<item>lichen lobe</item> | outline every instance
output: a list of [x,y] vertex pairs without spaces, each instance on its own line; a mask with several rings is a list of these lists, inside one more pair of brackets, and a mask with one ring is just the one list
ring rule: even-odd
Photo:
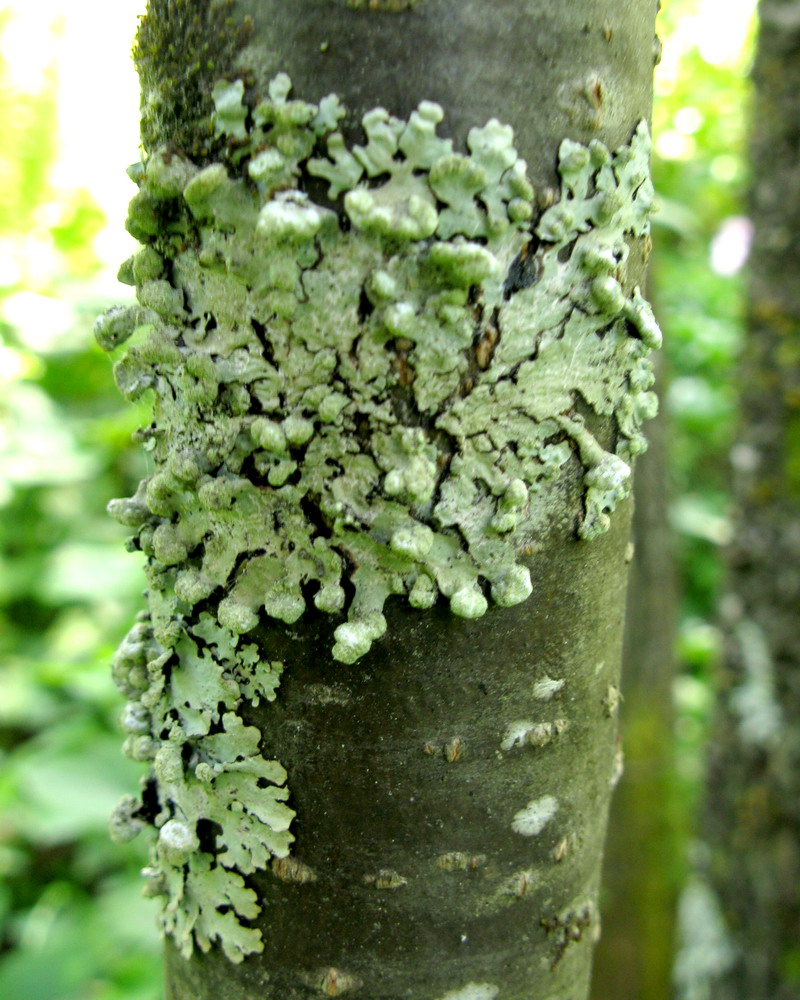
[[[660,340],[649,306],[626,282],[627,239],[645,235],[651,203],[646,127],[614,155],[596,141],[587,148],[565,140],[560,151],[562,199],[536,219],[533,192],[509,128],[494,120],[470,132],[465,153],[437,134],[443,109],[424,101],[405,123],[379,108],[364,116],[365,143],[348,149],[337,127],[345,112],[334,94],[314,105],[290,98],[291,82],[281,73],[262,102],[247,107],[241,81],[216,83],[210,128],[224,154],[212,164],[160,148],[129,172],[138,185],[127,227],[146,246],[121,268],[121,278],[137,286],[138,306],[109,312],[97,322],[98,341],[117,355],[114,377],[128,399],[152,393],[154,423],[141,433],[156,469],[131,498],[112,501],[109,512],[134,531],[130,544],[146,554],[150,610],[124,640],[114,664],[115,679],[129,701],[125,716],[128,753],[153,767],[140,801],[125,797],[113,819],[115,834],[124,840],[149,824],[159,831],[148,873],[150,892],[163,898],[162,923],[186,954],[218,942],[233,962],[261,948],[257,900],[242,877],[290,855],[292,818],[284,768],[260,756],[260,732],[239,717],[242,703],[275,699],[284,667],[246,638],[260,621],[296,622],[308,606],[342,617],[330,655],[344,664],[356,663],[385,632],[384,601],[397,594],[420,610],[446,599],[453,613],[469,619],[526,600],[534,586],[523,554],[549,529],[551,507],[569,467],[583,468],[584,509],[576,512],[577,537],[589,540],[607,528],[615,503],[627,494],[631,457],[644,448],[639,424],[655,410],[648,350]],[[582,415],[588,409],[615,426],[613,451],[600,446]],[[329,204],[315,204],[306,191],[321,180],[328,184]]]

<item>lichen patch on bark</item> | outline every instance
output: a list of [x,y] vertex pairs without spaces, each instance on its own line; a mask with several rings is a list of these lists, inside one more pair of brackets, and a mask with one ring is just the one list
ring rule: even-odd
[[[146,246],[120,269],[122,279],[136,285],[139,306],[109,312],[97,322],[98,341],[116,354],[115,377],[129,400],[152,393],[154,422],[140,433],[155,465],[132,498],[112,501],[110,512],[133,530],[130,545],[146,554],[150,609],[130,632],[115,659],[115,679],[126,697],[127,752],[152,766],[139,800],[127,796],[112,820],[116,836],[125,840],[150,824],[158,832],[147,884],[163,901],[161,924],[186,955],[218,942],[233,962],[264,947],[252,922],[260,907],[243,876],[270,868],[278,879],[311,882],[314,874],[290,860],[292,812],[284,767],[261,756],[261,732],[242,719],[242,705],[275,700],[286,665],[252,642],[252,630],[263,621],[295,623],[309,607],[341,618],[329,655],[347,666],[361,659],[387,630],[383,605],[393,595],[424,611],[440,601],[467,620],[526,600],[533,587],[525,556],[550,526],[551,511],[567,468],[583,470],[583,503],[573,521],[576,538],[589,541],[608,528],[614,507],[628,493],[631,457],[645,448],[639,425],[655,408],[648,351],[661,339],[649,307],[627,280],[628,240],[646,236],[652,201],[645,125],[615,154],[597,141],[585,147],[565,139],[559,152],[562,193],[540,216],[510,127],[493,120],[469,133],[465,152],[437,134],[444,111],[425,101],[403,122],[379,107],[364,116],[364,143],[348,148],[338,128],[345,111],[334,94],[314,105],[292,98],[289,78],[280,73],[262,102],[246,103],[243,82],[217,81],[209,130],[221,153],[213,164],[161,147],[129,172],[139,188],[131,204],[128,229]],[[544,795],[513,817],[516,831],[536,835],[558,810],[555,799]],[[560,719],[532,723],[525,740],[540,747],[564,730]],[[452,734],[442,748],[447,763],[460,766],[468,747]],[[565,681],[545,678],[532,691],[542,702],[557,697]],[[401,888],[403,877],[386,869],[371,882],[379,889]],[[613,424],[613,441],[602,446],[590,427],[594,419]],[[310,197],[323,184],[328,200]]]

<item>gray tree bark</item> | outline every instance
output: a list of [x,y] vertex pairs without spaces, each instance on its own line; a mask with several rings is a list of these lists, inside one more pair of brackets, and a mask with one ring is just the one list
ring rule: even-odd
[[[637,461],[635,480],[634,544],[628,588],[625,634],[623,646],[620,727],[626,766],[611,805],[602,884],[603,935],[596,951],[592,981],[592,997],[598,1000],[667,1000],[672,995],[671,969],[674,958],[674,923],[682,870],[683,823],[675,779],[672,693],[677,602],[672,533],[668,523],[668,421],[661,412],[648,428],[649,451]],[[659,391],[663,392],[663,364],[659,373]]]
[[[137,42],[145,152],[128,226],[147,247],[123,268],[142,306],[100,320],[98,338],[110,349],[133,337],[115,372],[127,396],[154,390],[155,423],[143,433],[154,455],[154,472],[135,497],[112,505],[147,556],[151,606],[117,657],[116,678],[128,698],[129,753],[154,763],[140,799],[122,802],[113,825],[123,839],[150,825],[158,831],[149,877],[167,935],[167,997],[296,998],[352,992],[365,998],[584,1000],[598,927],[597,890],[609,795],[618,770],[616,715],[628,541],[627,464],[642,446],[638,423],[653,410],[647,350],[659,337],[638,288],[648,250],[646,150],[655,4],[584,2],[441,0],[151,1]],[[511,123],[535,196],[503,127]]]
[[718,962],[706,971],[713,1000],[796,1000],[800,995],[800,668],[800,636],[797,625],[800,591],[800,299],[796,277],[800,263],[797,235],[800,231],[800,174],[797,157],[800,122],[800,3],[766,0],[760,4],[760,32],[754,73],[755,93],[751,146],[752,178],[750,210],[755,229],[751,260],[746,344],[741,366],[741,428],[732,454],[736,527],[730,553],[728,588],[723,607],[726,642],[715,725],[711,737],[703,828],[710,850],[705,873],[719,903],[729,936],[718,950]]

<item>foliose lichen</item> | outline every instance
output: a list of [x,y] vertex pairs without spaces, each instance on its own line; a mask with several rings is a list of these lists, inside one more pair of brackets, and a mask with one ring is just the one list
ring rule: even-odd
[[[154,422],[140,433],[155,468],[131,498],[111,501],[109,512],[133,531],[130,546],[146,554],[150,608],[125,639],[114,661],[114,677],[129,702],[124,714],[127,753],[152,765],[139,799],[126,796],[111,821],[115,836],[125,840],[149,825],[158,832],[147,877],[150,892],[163,898],[161,923],[185,954],[219,943],[232,962],[262,949],[256,897],[242,877],[290,857],[292,814],[283,766],[260,755],[261,732],[241,719],[242,705],[276,698],[284,664],[267,661],[249,633],[261,622],[296,623],[309,605],[341,618],[330,655],[343,664],[355,664],[387,630],[383,604],[394,594],[421,610],[446,600],[454,614],[470,619],[526,600],[533,586],[523,555],[548,528],[552,501],[568,468],[583,470],[584,510],[576,512],[577,536],[587,541],[606,529],[615,504],[629,491],[630,459],[644,448],[640,422],[656,410],[648,352],[661,340],[651,310],[626,277],[628,240],[645,236],[653,198],[648,173],[649,137],[644,123],[614,155],[596,140],[587,147],[565,140],[560,149],[561,199],[537,217],[534,195],[510,127],[493,120],[469,133],[466,153],[436,133],[444,112],[426,101],[405,122],[378,108],[363,116],[365,142],[349,149],[337,127],[345,111],[334,94],[314,105],[290,98],[290,79],[281,73],[261,103],[246,106],[242,81],[218,81],[209,130],[224,151],[219,162],[198,164],[174,149],[157,149],[128,172],[140,189],[131,202],[128,228],[145,246],[119,270],[121,279],[136,286],[139,305],[106,313],[95,328],[101,346],[117,354],[116,384],[131,401],[151,392]],[[614,426],[612,450],[600,446],[585,417],[590,412]],[[311,199],[326,184],[327,204]],[[521,821],[526,833],[545,816]],[[545,700],[564,685],[551,680]]]

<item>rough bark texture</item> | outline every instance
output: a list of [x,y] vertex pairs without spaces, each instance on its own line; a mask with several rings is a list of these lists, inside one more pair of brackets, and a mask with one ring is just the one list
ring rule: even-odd
[[[371,558],[394,560],[395,575],[379,577],[391,598],[352,627],[317,598],[324,592],[350,600],[360,580],[293,593],[288,601],[317,603],[300,618],[278,597],[266,616],[235,590],[249,572],[240,559],[226,579],[209,579],[208,550],[237,531],[234,505],[267,504],[306,444],[334,438],[336,414],[283,419],[247,380],[247,366],[274,362],[282,320],[258,318],[243,334],[236,302],[210,316],[201,304],[216,270],[254,274],[230,232],[247,229],[253,191],[235,176],[261,99],[270,91],[269,121],[289,122],[278,72],[291,75],[296,97],[317,103],[334,91],[351,113],[340,126],[345,142],[364,142],[359,118],[378,105],[410,121],[423,152],[411,178],[412,151],[390,163],[414,191],[424,186],[426,125],[437,112],[421,101],[438,101],[447,116],[439,131],[464,151],[469,130],[493,117],[512,124],[538,194],[533,223],[555,198],[557,152],[562,138],[624,146],[649,112],[655,4],[600,2],[421,0],[417,3],[259,0],[228,4],[152,0],[138,43],[146,152],[132,229],[159,253],[136,258],[129,269],[144,308],[172,317],[117,372],[129,396],[148,383],[160,393],[153,435],[157,475],[117,513],[142,527],[135,543],[149,555],[153,633],[144,628],[117,673],[135,706],[131,732],[169,688],[188,694],[160,717],[177,725],[133,741],[134,752],[154,758],[160,792],[148,786],[141,807],[127,801],[116,819],[124,837],[147,821],[160,829],[153,893],[168,895],[167,927],[184,949],[168,941],[167,997],[281,1000],[353,992],[366,1000],[432,1000],[584,1000],[598,925],[596,898],[609,795],[618,768],[616,725],[629,511],[625,501],[613,512],[619,449],[634,450],[639,419],[652,409],[644,346],[655,342],[651,315],[636,292],[646,252],[646,183],[610,193],[609,218],[640,197],[629,249],[603,247],[601,222],[586,223],[601,242],[563,318],[589,324],[587,348],[634,353],[586,376],[583,396],[570,381],[585,362],[578,352],[559,365],[565,382],[541,393],[570,391],[540,445],[560,447],[559,480],[539,494],[511,485],[477,488],[474,510],[496,509],[483,550],[500,553],[521,509],[534,527],[512,575],[516,591],[533,590],[525,603],[486,609],[490,575],[460,591],[439,579],[443,600],[424,611],[414,577],[431,545],[454,545],[457,535],[395,469],[384,468],[351,510],[306,493],[301,508],[323,549],[341,532],[356,545],[355,509],[400,517],[394,498],[406,491],[416,534],[361,528],[362,565],[344,543],[335,560],[372,572]],[[451,316],[473,309],[476,340],[463,351],[464,376],[438,410],[423,403],[424,347],[396,332],[381,343],[377,365],[392,351],[391,421],[411,425],[417,465],[443,480],[472,444],[442,430],[443,411],[461,404],[512,342],[512,320],[499,334],[481,303],[483,280],[472,280],[470,296],[450,287]],[[242,868],[259,901],[218,863],[220,824],[187,824],[185,810],[248,769],[275,783],[270,816],[283,822],[283,767],[295,816],[270,847],[276,861]],[[541,250],[523,222],[525,185],[506,174],[522,193],[501,206],[521,247],[509,265],[495,314],[501,317],[539,280],[538,268],[569,268],[575,241],[543,230]],[[280,692],[240,708],[244,730],[228,710],[232,675],[225,673],[221,634],[243,633],[261,664],[283,663]],[[399,317],[382,302],[387,280],[376,275],[347,314],[361,328],[350,358],[367,365],[364,344]],[[264,232],[268,241],[286,222],[297,239],[324,216],[278,185]],[[205,857],[196,885],[228,885],[230,902],[198,919],[188,852]],[[198,668],[199,649],[216,674],[221,706],[195,708],[186,678]],[[386,252],[386,269],[428,259],[424,241],[402,251],[373,231],[363,252]],[[193,489],[217,512],[202,560],[190,531]],[[206,405],[218,391],[223,460],[209,461],[209,425],[181,397]],[[372,463],[386,407],[371,420],[361,412],[348,431]],[[247,339],[250,360],[238,366],[207,346],[234,336]],[[455,235],[440,253],[469,252],[482,267],[484,247]],[[318,205],[340,205],[309,170],[301,175]],[[232,752],[234,727],[242,741],[261,733],[260,758]],[[326,269],[311,247],[301,268],[308,287]],[[567,147],[565,169],[588,171],[590,153]],[[492,582],[491,596],[501,605],[516,603],[505,576]],[[484,417],[483,437],[508,417],[498,399]],[[410,198],[409,232],[428,218]],[[149,689],[140,669],[143,646],[153,658]],[[192,935],[205,948],[216,938],[234,945],[191,953]],[[100,330],[109,347],[118,342],[114,318]],[[348,224],[318,239],[352,241]],[[172,72],[184,54],[193,71],[185,81]],[[355,230],[364,203],[344,200]],[[636,155],[624,152],[614,164],[619,178]],[[603,196],[593,180],[574,202]],[[611,161],[595,143],[591,171]],[[250,950],[260,930],[264,952],[232,963]],[[242,551],[263,560],[268,538]],[[338,396],[346,418],[352,401],[343,382]],[[283,508],[274,530],[302,512]],[[221,76],[242,85],[211,92]],[[257,279],[241,295],[252,309]],[[252,458],[256,446],[284,458]],[[270,286],[279,317],[287,302]],[[301,554],[286,555],[287,579]]]
[[800,3],[773,0],[760,4],[761,27],[755,71],[755,104],[753,113],[751,214],[755,225],[746,346],[741,368],[742,426],[733,454],[736,531],[731,550],[729,592],[724,603],[727,637],[716,726],[711,741],[705,831],[712,847],[707,870],[731,936],[709,994],[716,1000],[796,1000],[800,995],[800,634],[797,617],[800,606],[800,305],[798,233],[800,229]]
[[675,785],[672,692],[676,622],[676,587],[672,554],[674,541],[668,524],[667,419],[662,411],[649,427],[649,451],[638,460],[635,475],[634,550],[629,577],[622,674],[620,724],[625,769],[612,802],[605,856],[601,897],[603,933],[595,955],[591,994],[595,1000],[667,1000],[671,995],[671,968],[674,952],[674,921],[680,873],[677,789]]

